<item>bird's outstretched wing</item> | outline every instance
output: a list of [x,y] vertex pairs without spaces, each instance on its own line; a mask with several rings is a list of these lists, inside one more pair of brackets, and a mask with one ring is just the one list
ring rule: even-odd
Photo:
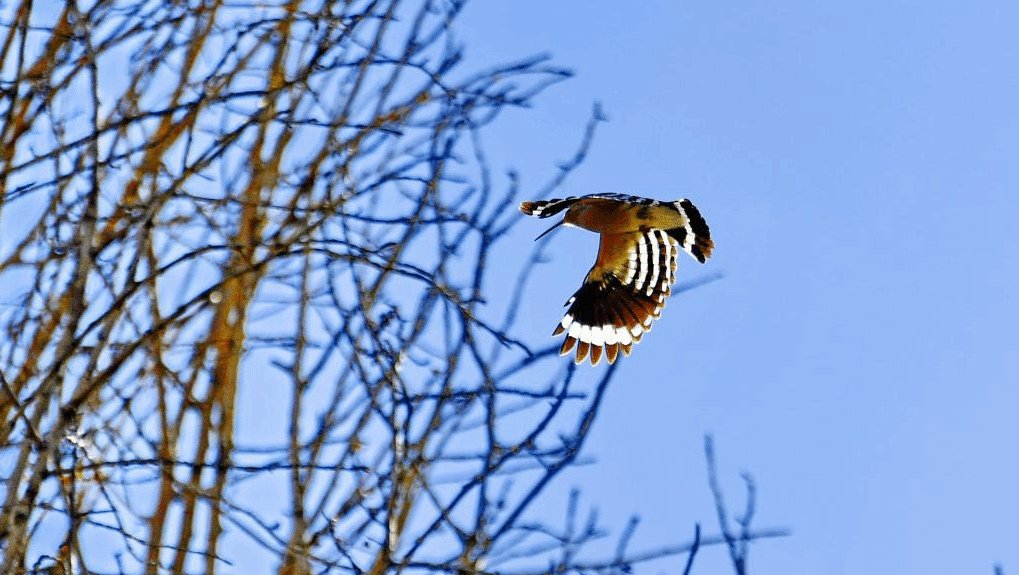
[[[552,335],[568,334],[559,353],[565,356],[577,345],[576,363],[582,363],[589,353],[594,366],[600,361],[603,349],[608,363],[614,363],[620,350],[629,355],[633,344],[639,342],[645,332],[650,331],[652,321],[659,318],[676,279],[678,242],[665,231],[656,229],[645,233],[631,233],[615,237],[603,234],[598,259],[581,287],[566,304],[570,307]],[[616,247],[619,243],[625,244],[624,248]]]

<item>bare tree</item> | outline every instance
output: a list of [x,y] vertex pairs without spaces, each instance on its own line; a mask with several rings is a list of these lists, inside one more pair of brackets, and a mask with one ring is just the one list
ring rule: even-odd
[[[577,499],[571,500],[565,529],[552,528],[534,502],[558,474],[576,461],[616,367],[602,371],[593,390],[578,385],[572,364],[555,362],[557,344],[535,349],[512,335],[529,273],[543,257],[541,242],[508,273],[505,255],[522,252],[501,242],[515,221],[516,178],[491,175],[484,151],[484,128],[506,108],[527,106],[539,92],[570,75],[541,56],[472,73],[461,70],[462,48],[452,32],[463,2],[374,0],[326,3],[96,2],[44,6],[25,0],[2,11],[0,54],[0,304],[0,472],[4,480],[0,529],[3,573],[214,573],[245,562],[290,575],[310,573],[623,571],[635,562],[671,555],[690,556],[707,543],[741,544],[782,531],[745,531],[734,542],[728,534],[649,552],[631,553],[626,529],[614,557],[600,562],[582,553],[603,534],[594,524],[576,525]],[[575,156],[538,193],[549,193],[580,163],[601,114],[596,109]],[[511,286],[499,307],[483,305],[494,283]]]

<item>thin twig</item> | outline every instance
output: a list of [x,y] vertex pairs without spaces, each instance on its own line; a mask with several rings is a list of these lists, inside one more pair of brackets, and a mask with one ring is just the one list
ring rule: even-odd
[[695,557],[700,546],[701,534],[700,523],[695,523],[695,535],[693,543],[688,554],[686,563],[683,571],[683,575],[688,575],[690,574]]

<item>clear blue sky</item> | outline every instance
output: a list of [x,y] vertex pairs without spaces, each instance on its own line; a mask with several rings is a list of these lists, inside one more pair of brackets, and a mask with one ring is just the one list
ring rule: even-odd
[[[701,208],[712,228],[717,254],[703,269],[689,259],[680,263],[680,281],[722,271],[726,278],[671,299],[662,320],[621,366],[586,451],[598,461],[569,475],[549,501],[563,503],[569,486],[583,487],[585,504],[598,504],[603,521],[620,529],[631,512],[643,518],[636,540],[646,545],[687,540],[695,520],[717,531],[703,466],[702,435],[713,432],[731,507],[742,505],[741,470],[751,471],[759,486],[758,527],[789,526],[794,536],[755,545],[750,558],[751,573],[990,573],[996,561],[1009,573],[1019,573],[1018,488],[1019,391],[1018,284],[1019,243],[1013,225],[1019,210],[1019,4],[1011,2],[671,2],[516,2],[472,1],[459,25],[472,64],[491,63],[547,51],[578,76],[545,92],[534,109],[508,114],[487,136],[488,151],[497,168],[519,168],[524,190],[533,190],[575,149],[593,101],[601,101],[610,121],[601,125],[587,162],[562,188],[562,196],[612,190],[667,199],[689,197]],[[556,260],[544,268],[544,285],[523,319],[526,335],[543,344],[594,257],[596,236],[573,229],[554,236]],[[724,573],[725,557],[719,547],[701,556],[697,573]],[[516,227],[524,258],[545,222],[527,221]],[[675,562],[656,566],[654,572],[682,570]]]

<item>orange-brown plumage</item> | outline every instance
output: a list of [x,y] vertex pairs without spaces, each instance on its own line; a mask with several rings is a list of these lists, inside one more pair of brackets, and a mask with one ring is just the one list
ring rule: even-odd
[[567,334],[560,353],[565,356],[576,346],[576,362],[580,363],[589,356],[596,365],[604,354],[609,363],[614,363],[621,350],[626,356],[660,315],[674,283],[678,251],[683,250],[702,263],[710,257],[713,247],[709,228],[697,209],[687,199],[665,202],[619,194],[597,194],[588,196],[521,203],[522,213],[542,218],[567,210],[564,219],[554,227],[565,224],[584,228],[601,234],[598,255],[582,286],[566,304],[570,307],[552,335]]

